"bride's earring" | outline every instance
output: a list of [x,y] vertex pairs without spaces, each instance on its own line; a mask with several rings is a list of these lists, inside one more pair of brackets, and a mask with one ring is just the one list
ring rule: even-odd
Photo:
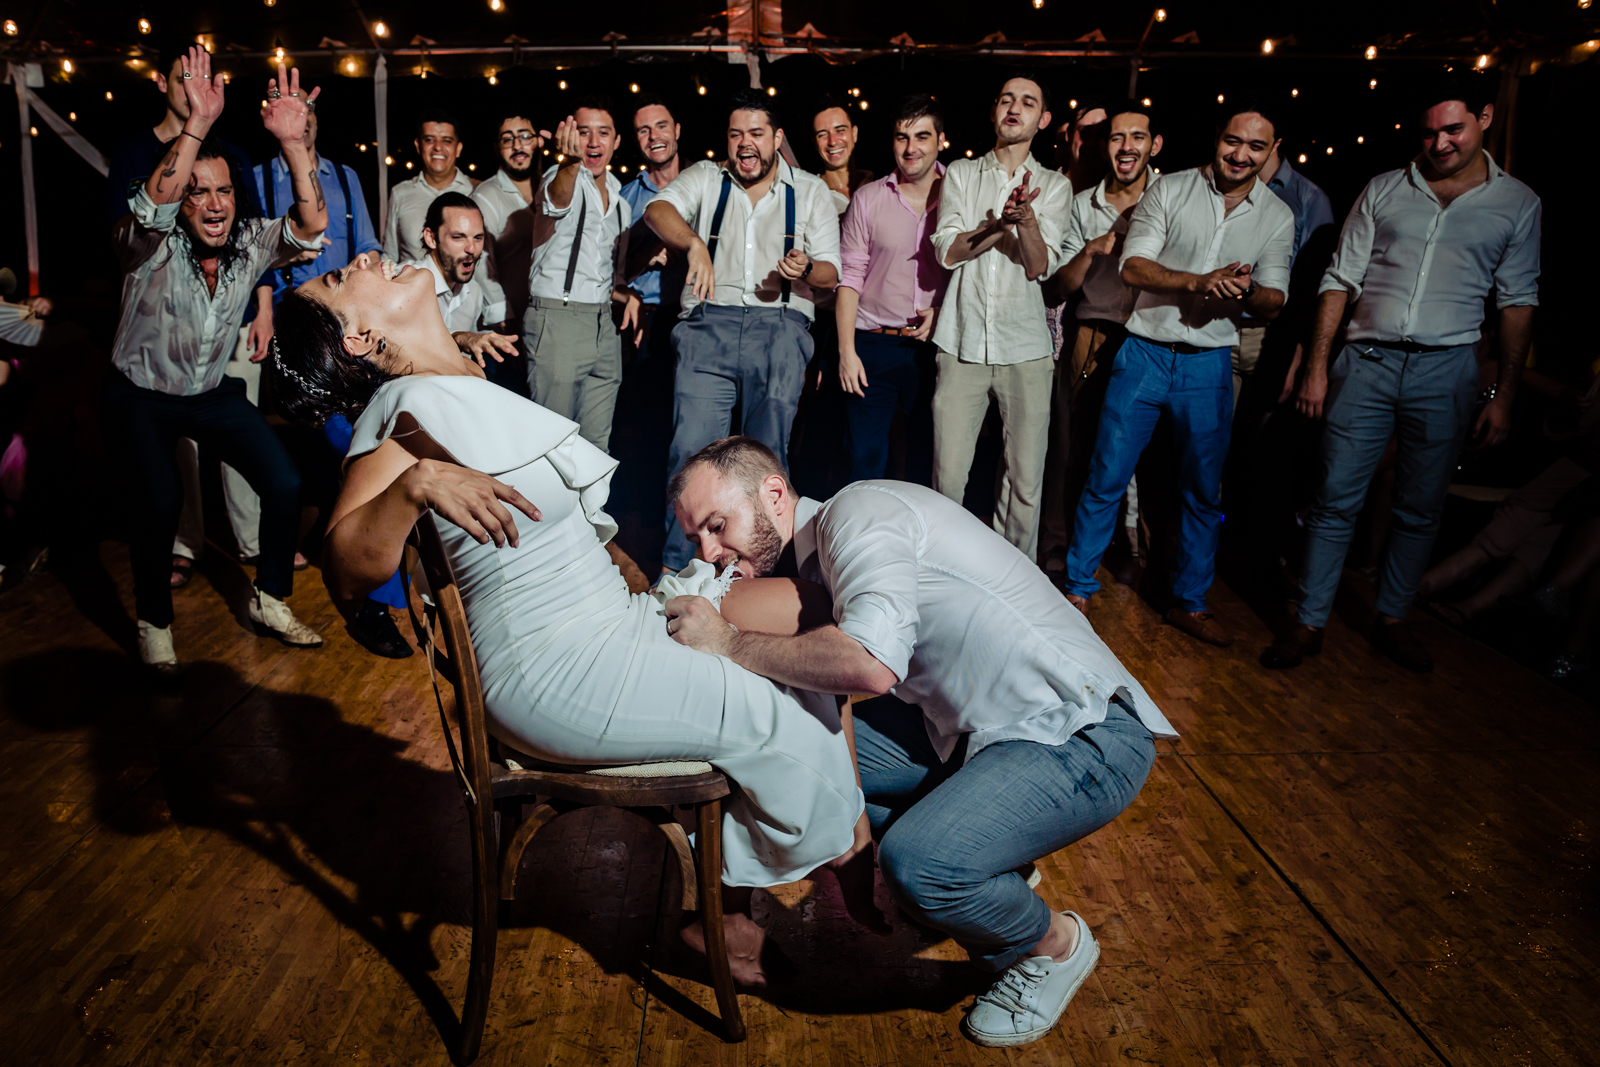
[[386,338],[380,336],[377,342],[376,351],[381,354],[386,350],[387,344]]

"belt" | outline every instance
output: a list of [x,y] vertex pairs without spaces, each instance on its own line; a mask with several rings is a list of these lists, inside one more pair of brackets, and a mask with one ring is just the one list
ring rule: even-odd
[[1398,341],[1369,341],[1367,342],[1350,342],[1354,344],[1364,343],[1374,347],[1395,350],[1412,354],[1441,352],[1463,347],[1459,345],[1428,345],[1410,342]]
[[1209,348],[1202,348],[1185,342],[1161,342],[1141,337],[1140,340],[1157,347],[1169,350],[1175,354],[1191,355],[1213,350]]
[[867,328],[857,328],[864,332],[884,335],[903,336],[914,334],[919,327],[889,327]]

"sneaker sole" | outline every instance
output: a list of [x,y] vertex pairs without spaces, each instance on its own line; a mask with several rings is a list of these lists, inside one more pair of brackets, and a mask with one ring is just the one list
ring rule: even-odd
[[1096,966],[1100,955],[1100,948],[1097,940],[1091,939],[1092,955],[1087,966],[1073,983],[1062,1003],[1048,1023],[1041,1027],[1022,1033],[1003,1035],[982,1034],[971,1029],[966,1018],[962,1018],[961,1029],[963,1034],[976,1044],[983,1047],[1011,1047],[1029,1044],[1042,1038],[1052,1030]]

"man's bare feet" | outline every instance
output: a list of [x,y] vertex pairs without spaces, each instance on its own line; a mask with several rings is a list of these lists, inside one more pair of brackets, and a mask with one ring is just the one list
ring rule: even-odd
[[[766,933],[747,915],[737,912],[724,915],[724,928],[731,973],[736,984],[751,987],[765,987],[768,983],[766,970],[763,964],[763,955],[768,946]],[[686,944],[702,956],[706,953],[705,935],[702,921],[697,917],[680,930],[680,935]]]

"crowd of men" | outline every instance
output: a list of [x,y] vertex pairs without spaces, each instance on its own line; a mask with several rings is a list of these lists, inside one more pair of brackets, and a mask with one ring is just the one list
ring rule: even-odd
[[[944,116],[935,96],[908,95],[891,114],[894,172],[877,178],[854,165],[859,133],[849,107],[829,98],[780,120],[772,96],[748,89],[730,99],[723,160],[684,161],[672,102],[652,95],[580,99],[553,123],[540,107],[508,108],[493,129],[500,167],[477,183],[458,164],[468,128],[446,110],[427,109],[414,122],[420,172],[391,189],[387,217],[375,229],[355,170],[318,155],[313,100],[304,136],[262,167],[197,125],[192,54],[169,53],[155,82],[167,101],[162,122],[123,145],[111,163],[109,219],[129,249],[167,221],[137,196],[177,144],[205,144],[177,222],[190,253],[163,269],[186,315],[157,323],[150,298],[125,303],[114,362],[125,409],[157,410],[148,392],[195,408],[219,390],[241,393],[211,429],[173,415],[140,461],[165,510],[182,497],[181,518],[150,517],[140,572],[154,571],[152,544],[172,525],[170,582],[141,592],[141,620],[159,630],[201,544],[193,445],[177,465],[161,454],[170,435],[247,434],[255,454],[230,453],[226,493],[240,552],[260,560],[261,588],[281,601],[297,566],[298,476],[254,409],[276,301],[291,287],[371,251],[432,272],[439,307],[460,348],[496,381],[575,421],[588,441],[660,468],[641,475],[664,486],[690,455],[732,432],[754,437],[785,458],[810,496],[891,471],[963,502],[991,404],[1002,426],[992,525],[1055,579],[1071,603],[1088,614],[1102,559],[1120,529],[1159,567],[1170,556],[1167,622],[1219,647],[1232,640],[1210,609],[1228,469],[1229,508],[1253,515],[1267,570],[1285,558],[1299,574],[1298,613],[1261,660],[1284,669],[1317,652],[1357,516],[1386,445],[1399,448],[1391,541],[1380,579],[1374,645],[1408,668],[1427,671],[1432,661],[1405,622],[1440,523],[1444,495],[1464,441],[1502,439],[1528,347],[1539,272],[1539,199],[1483,151],[1494,112],[1485,77],[1440,79],[1415,104],[1418,155],[1372,180],[1339,232],[1326,194],[1287,161],[1279,115],[1266,103],[1232,100],[1218,112],[1211,158],[1161,174],[1162,117],[1139,102],[1077,101],[1063,117],[1042,77],[1016,73],[996,86],[991,150],[943,164]],[[1254,499],[1256,463],[1239,452],[1274,449],[1273,424],[1292,416],[1326,424],[1303,470],[1311,499],[1303,555],[1276,534],[1294,519]],[[258,229],[298,202],[294,164],[304,148],[328,220],[318,249],[267,246],[259,236],[246,265],[229,260],[239,227]],[[352,633],[380,655],[409,655],[388,611],[402,603],[398,581],[352,620]],[[662,571],[681,569],[696,552],[669,506],[662,511]],[[1479,340],[1489,298],[1495,298],[1498,369],[1492,388],[1480,390]],[[139,376],[155,348],[198,348],[180,377]],[[626,186],[612,173],[614,155],[630,136],[644,165]],[[349,444],[349,425],[337,419],[324,430],[332,464]],[[1039,162],[1034,142],[1055,136],[1060,169]],[[285,640],[316,644],[310,628],[278,619]],[[146,270],[142,245],[125,256],[131,278]],[[1168,520],[1152,546],[1139,518]],[[145,656],[170,659],[170,637]]]

